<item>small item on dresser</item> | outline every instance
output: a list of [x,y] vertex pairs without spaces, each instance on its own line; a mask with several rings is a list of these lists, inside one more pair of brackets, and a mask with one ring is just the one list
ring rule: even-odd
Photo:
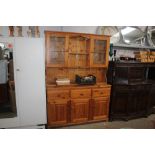
[[96,77],[92,75],[84,76],[75,75],[75,80],[77,84],[84,85],[91,85],[96,84]]
[[56,84],[59,85],[69,85],[70,84],[70,80],[67,78],[61,78],[60,80],[60,78],[56,80]]

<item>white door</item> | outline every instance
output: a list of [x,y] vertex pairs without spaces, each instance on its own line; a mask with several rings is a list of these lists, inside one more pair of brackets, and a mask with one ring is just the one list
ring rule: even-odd
[[17,92],[16,91],[19,104],[19,109],[18,109],[20,117],[20,126],[25,126],[42,124],[46,124],[46,103],[45,82],[45,63],[44,44],[44,40],[39,38],[15,38],[15,59],[16,63],[15,68],[17,80],[16,82]]

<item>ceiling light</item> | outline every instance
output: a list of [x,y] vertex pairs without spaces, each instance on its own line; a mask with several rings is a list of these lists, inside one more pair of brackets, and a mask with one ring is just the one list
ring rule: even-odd
[[[122,35],[125,35],[136,30],[136,28],[132,27],[127,27],[121,30]],[[117,33],[112,36],[117,37],[119,36],[119,33]]]
[[126,43],[130,43],[130,40],[125,40]]
[[124,36],[125,35],[129,33],[134,31],[135,30],[137,29],[133,27],[126,27],[126,28],[121,30],[121,32]]

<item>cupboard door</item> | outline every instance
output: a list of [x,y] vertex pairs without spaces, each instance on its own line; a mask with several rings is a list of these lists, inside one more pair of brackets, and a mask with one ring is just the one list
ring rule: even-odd
[[69,63],[68,62],[68,67],[89,67],[89,58],[90,42],[90,38],[89,40],[88,36],[71,35],[70,34],[69,41],[69,55],[68,59]]
[[68,107],[67,109],[68,105],[68,100],[54,100],[48,103],[48,125],[50,126],[59,125],[63,125],[67,123],[67,113]]
[[92,47],[91,56],[91,66],[94,67],[107,67],[108,65],[108,60],[109,44],[109,39],[97,38],[98,39],[93,39]]
[[47,34],[46,37],[46,62],[48,67],[62,67],[67,66],[68,50],[67,52],[68,48],[68,37],[65,35],[57,35]]
[[105,119],[107,116],[108,118],[109,106],[109,98],[105,97],[99,97],[101,98],[97,98],[93,99],[93,118],[94,120]]
[[71,119],[73,123],[84,122],[88,121],[89,108],[89,104],[90,100],[88,99],[73,99],[75,100],[71,100]]
[[116,89],[114,88],[112,96],[111,109],[111,118],[118,117],[118,118],[122,116],[127,116],[127,106],[129,103],[129,91],[127,87],[124,87],[124,90],[123,87],[116,87],[119,89]]

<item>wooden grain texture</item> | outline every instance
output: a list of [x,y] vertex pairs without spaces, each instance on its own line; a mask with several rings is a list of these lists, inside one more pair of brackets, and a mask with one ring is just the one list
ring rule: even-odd
[[71,122],[76,123],[82,122],[86,122],[88,121],[89,111],[89,104],[90,100],[88,99],[71,99]]
[[72,99],[77,98],[77,99],[80,98],[90,98],[91,96],[91,89],[81,89],[79,90],[71,90],[71,98],[74,98]]
[[109,109],[109,97],[97,97],[99,98],[94,98],[93,101],[93,119],[95,120],[98,119],[96,120],[101,119],[108,118],[107,115],[108,117]]
[[152,113],[153,108],[155,104],[155,92],[154,85],[155,75],[154,77],[155,69],[155,65],[150,63],[132,62],[127,62],[123,61],[125,62],[110,62],[108,74],[109,83],[112,84],[111,100],[110,107],[110,119],[113,120],[127,120],[135,118],[145,117]]
[[100,120],[108,120],[109,109],[110,89],[110,85],[101,84],[99,88],[99,86],[74,86],[58,87],[53,86],[48,87],[47,91],[48,101],[48,126],[51,127],[58,126],[69,125],[73,123],[80,123],[89,121]]
[[67,106],[68,100],[54,100],[50,102],[48,102],[48,125],[62,125],[67,123]]
[[[101,35],[79,33],[63,32],[55,32],[45,31],[46,45],[46,74],[47,96],[48,124],[48,127],[57,127],[74,124],[92,122],[100,120],[108,120],[109,102],[110,90],[111,86],[106,84],[106,71],[108,66],[109,48],[109,41],[110,37]],[[85,76],[92,75],[96,76],[96,85],[78,86],[75,82],[75,75]],[[71,84],[67,86],[56,86],[55,82],[57,78],[67,78],[71,80]],[[95,45],[96,42],[100,44]]]

